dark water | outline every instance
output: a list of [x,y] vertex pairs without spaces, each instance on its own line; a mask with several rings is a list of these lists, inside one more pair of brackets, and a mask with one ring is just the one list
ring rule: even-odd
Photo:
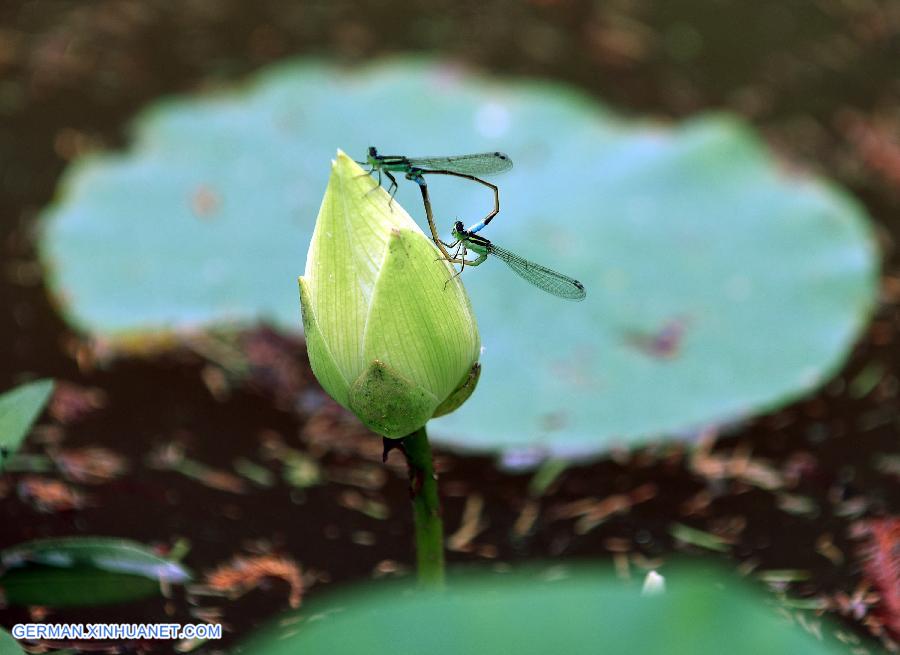
[[[100,362],[52,310],[34,257],[35,214],[50,201],[66,161],[88,148],[123,145],[128,119],[153,98],[233,79],[284,56],[305,53],[355,62],[397,52],[427,52],[455,58],[487,72],[568,80],[626,112],[677,118],[710,107],[738,111],[755,124],[787,161],[839,180],[861,198],[881,228],[886,260],[883,306],[840,376],[815,396],[748,424],[718,442],[711,459],[698,460],[674,445],[566,470],[541,498],[528,502],[528,475],[503,474],[489,459],[440,454],[447,531],[457,530],[465,507],[480,509],[486,529],[449,556],[451,562],[597,557],[640,564],[686,548],[671,537],[673,521],[725,536],[727,553],[710,555],[750,569],[802,569],[812,576],[790,586],[791,594],[839,603],[861,583],[855,521],[898,511],[897,435],[898,288],[894,250],[900,181],[899,111],[900,9],[892,2],[620,1],[600,3],[571,0],[369,3],[363,8],[339,2],[108,2],[3,2],[0,13],[0,389],[34,376],[50,376],[76,384],[70,404],[91,388],[104,407],[84,414],[58,406],[29,440],[29,452],[101,446],[125,458],[131,473],[102,484],[69,483],[68,489],[85,495],[76,510],[41,511],[22,489],[29,473],[10,474],[0,486],[0,547],[37,537],[74,534],[109,534],[165,547],[185,538],[192,545],[185,562],[202,575],[238,554],[269,552],[293,558],[308,575],[309,593],[411,566],[411,526],[403,466],[393,458],[386,469],[379,462],[380,444],[323,398],[308,370],[303,347],[264,330],[235,337],[236,369],[205,360],[202,340],[174,345],[163,355]],[[231,630],[222,645],[287,606],[288,586],[275,580],[239,599],[174,597],[113,608],[49,613],[48,621],[190,621],[217,609]],[[224,472],[242,455],[270,470],[276,483],[268,488],[209,477],[200,480],[159,467],[159,453],[181,447],[190,460]],[[569,502],[633,497],[636,488],[648,497],[585,532]],[[285,446],[306,454],[323,482],[305,489],[284,482]],[[0,625],[27,619],[26,609],[0,609]],[[170,645],[129,644],[122,649],[168,652]],[[843,617],[844,630],[867,634],[863,621]],[[522,529],[531,510],[537,513],[532,528]],[[717,480],[714,466],[731,467]]]

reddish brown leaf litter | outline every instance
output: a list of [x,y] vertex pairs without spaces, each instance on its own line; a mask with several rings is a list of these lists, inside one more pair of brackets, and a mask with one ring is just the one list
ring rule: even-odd
[[690,461],[691,469],[698,475],[712,481],[733,479],[762,489],[771,490],[780,489],[785,486],[784,476],[769,463],[759,458],[752,457],[752,448],[747,442],[740,442],[727,454],[713,452],[717,436],[715,431],[708,431],[702,435]]
[[[70,455],[97,454],[100,465],[115,452],[109,446],[126,449],[120,457],[133,464],[128,476],[93,488],[99,505],[67,512],[86,534],[106,533],[170,544],[183,537],[192,544],[185,563],[199,570],[232,554],[224,549],[237,542],[247,553],[209,573],[205,593],[226,596],[213,607],[180,604],[176,593],[164,606],[176,616],[220,615],[232,640],[285,607],[282,595],[269,593],[268,581],[283,579],[288,586],[288,604],[299,602],[313,578],[322,584],[410,573],[411,550],[407,492],[402,457],[392,453],[388,467],[380,462],[381,441],[324,400],[294,407],[292,413],[273,409],[268,397],[248,379],[232,381],[228,395],[215,395],[202,378],[208,362],[173,352],[161,360],[183,362],[175,368],[149,360],[108,360],[113,376],[98,383],[110,395],[110,404],[85,426],[43,426],[65,431],[66,450],[55,440],[34,440],[29,448]],[[451,564],[490,560],[497,570],[509,570],[518,560],[579,557],[610,559],[622,576],[657,568],[677,550],[727,558],[744,572],[757,571],[777,593],[811,599],[832,598],[824,607],[877,634],[873,614],[858,611],[868,596],[854,597],[855,580],[834,591],[821,583],[833,568],[844,567],[842,531],[810,509],[829,503],[847,515],[865,510],[873,502],[831,473],[847,459],[841,448],[839,465],[822,458],[826,453],[797,438],[807,415],[828,416],[821,403],[810,401],[785,412],[761,418],[749,432],[731,438],[709,431],[693,449],[680,445],[653,446],[590,464],[550,467],[527,475],[502,473],[490,458],[462,457],[445,451],[437,453],[436,466],[440,471]],[[52,524],[32,517],[16,527],[19,541],[37,527],[43,535],[71,534],[72,522]],[[143,440],[121,440],[122,431],[138,424],[145,430]],[[24,476],[25,486],[34,486],[34,479],[58,482],[57,491],[73,487],[49,476]],[[130,412],[133,397],[148,405],[140,424]],[[148,399],[143,391],[148,378],[155,379],[160,396]],[[22,507],[8,500],[0,508],[10,516],[21,515]],[[129,524],[136,503],[141,503],[141,521]],[[320,573],[305,576],[293,558]],[[202,598],[205,589],[189,588],[189,598]],[[300,350],[291,366],[306,367]],[[889,476],[881,458],[870,462]],[[312,396],[317,387],[311,386],[299,393]],[[253,341],[237,334],[233,343]],[[806,567],[811,556],[819,564]]]
[[89,503],[88,499],[84,494],[62,481],[38,476],[26,476],[19,481],[17,488],[20,498],[31,505],[40,512],[49,513],[74,511],[85,508]]
[[868,118],[856,112],[846,111],[839,115],[837,124],[863,164],[875,174],[882,177],[891,186],[900,188],[900,138],[898,134],[900,123]]
[[865,540],[861,552],[865,581],[878,593],[879,599],[876,611],[885,628],[895,640],[900,639],[900,516],[862,521],[855,525],[855,533]]
[[53,395],[48,408],[49,414],[61,424],[69,424],[83,420],[106,405],[108,396],[100,389],[83,387],[69,382],[58,380],[55,385]]
[[446,537],[447,548],[452,551],[468,551],[472,549],[474,539],[488,526],[482,515],[484,500],[480,494],[472,494],[467,497],[460,524],[457,529]]
[[84,484],[102,484],[122,476],[128,471],[128,463],[124,457],[107,448],[97,447],[84,447],[86,448],[62,449],[52,454],[53,459],[60,471],[68,480]]
[[584,498],[560,506],[552,507],[548,513],[548,520],[560,520],[578,518],[573,527],[576,534],[585,534],[614,515],[627,513],[636,505],[653,499],[656,495],[658,490],[656,485],[652,483],[646,483],[628,492],[620,494],[614,494],[602,499],[592,498]]
[[238,597],[263,584],[267,579],[276,578],[285,581],[290,587],[288,602],[292,609],[300,606],[305,586],[299,565],[290,558],[272,555],[258,555],[256,556],[237,556],[229,563],[220,566],[206,575],[206,586],[214,592],[225,594],[232,598]]
[[308,387],[309,375],[308,370],[297,362],[295,354],[305,348],[305,343],[295,336],[289,336],[267,327],[259,329],[242,332],[241,349],[247,357],[249,383],[254,387],[265,391],[291,408],[296,402],[301,391]]

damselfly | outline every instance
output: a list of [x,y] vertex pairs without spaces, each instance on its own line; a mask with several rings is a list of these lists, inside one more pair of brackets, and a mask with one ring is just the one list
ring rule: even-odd
[[[451,247],[456,247],[457,251],[450,261],[461,265],[460,273],[466,266],[480,266],[491,254],[504,262],[517,274],[530,283],[545,291],[561,298],[578,301],[584,300],[586,293],[585,288],[579,281],[548,268],[530,261],[504,248],[495,245],[490,241],[467,230],[461,221],[456,221],[452,233],[456,241]],[[479,256],[473,260],[466,260],[465,256],[470,249]]]
[[433,174],[438,175],[449,175],[475,181],[491,189],[494,194],[494,208],[488,215],[467,230],[473,234],[485,227],[499,212],[499,191],[497,186],[484,180],[479,176],[502,173],[512,168],[512,161],[506,154],[499,152],[490,152],[464,155],[414,158],[398,155],[380,155],[376,147],[372,146],[368,150],[367,161],[358,163],[370,165],[369,175],[377,172],[379,185],[383,174],[391,181],[388,190],[392,199],[397,189],[398,185],[393,173],[402,173],[408,179],[416,182],[421,187],[425,186],[424,176]]

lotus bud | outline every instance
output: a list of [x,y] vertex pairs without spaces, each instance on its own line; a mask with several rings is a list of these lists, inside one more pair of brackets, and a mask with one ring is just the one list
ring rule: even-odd
[[374,431],[389,438],[402,438],[420,429],[431,418],[457,409],[475,389],[479,370],[480,339],[468,296],[452,267],[401,206],[348,156],[339,150],[323,200],[308,253],[304,276],[299,278],[302,315],[311,369],[326,392]]

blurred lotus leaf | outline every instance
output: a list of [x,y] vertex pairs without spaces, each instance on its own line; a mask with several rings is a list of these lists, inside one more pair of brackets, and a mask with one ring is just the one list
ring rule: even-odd
[[[76,162],[65,177],[57,204],[46,211],[42,249],[52,288],[71,322],[105,338],[157,328],[178,329],[228,319],[267,319],[290,331],[298,324],[295,293],[333,153],[339,148],[362,160],[370,144],[387,154],[437,155],[502,149],[514,159],[515,169],[494,179],[501,187],[501,213],[482,234],[513,251],[581,280],[588,290],[585,303],[567,303],[532,288],[496,261],[463,273],[483,335],[482,380],[464,410],[432,422],[433,436],[472,448],[544,447],[568,455],[720,423],[782,404],[822,384],[837,370],[873,307],[878,265],[876,250],[864,211],[847,194],[823,181],[783,168],[742,121],[723,115],[702,116],[673,127],[619,119],[568,86],[482,78],[449,65],[402,60],[349,70],[316,62],[290,62],[259,75],[240,91],[162,102],[138,117],[133,148],[123,155],[98,155]],[[487,213],[494,199],[485,187],[452,178],[429,179],[432,200],[445,235],[456,217],[469,224]],[[418,188],[402,179],[398,198],[424,226]]]
[[18,642],[7,632],[0,627],[0,655],[22,655],[24,652]]
[[840,652],[825,626],[823,642],[770,607],[752,588],[727,576],[685,567],[666,568],[666,592],[642,595],[639,583],[626,584],[606,566],[576,566],[567,571],[560,566],[549,572],[560,579],[549,582],[532,572],[470,575],[450,580],[448,592],[414,592],[401,584],[366,585],[311,601],[298,616],[280,619],[276,627],[263,631],[232,652],[259,655],[287,655],[291,653],[328,653],[332,655],[363,653],[370,655],[423,652],[435,655],[469,653],[514,653],[518,655],[557,653],[665,653],[669,655],[755,655],[759,653],[826,654]]

